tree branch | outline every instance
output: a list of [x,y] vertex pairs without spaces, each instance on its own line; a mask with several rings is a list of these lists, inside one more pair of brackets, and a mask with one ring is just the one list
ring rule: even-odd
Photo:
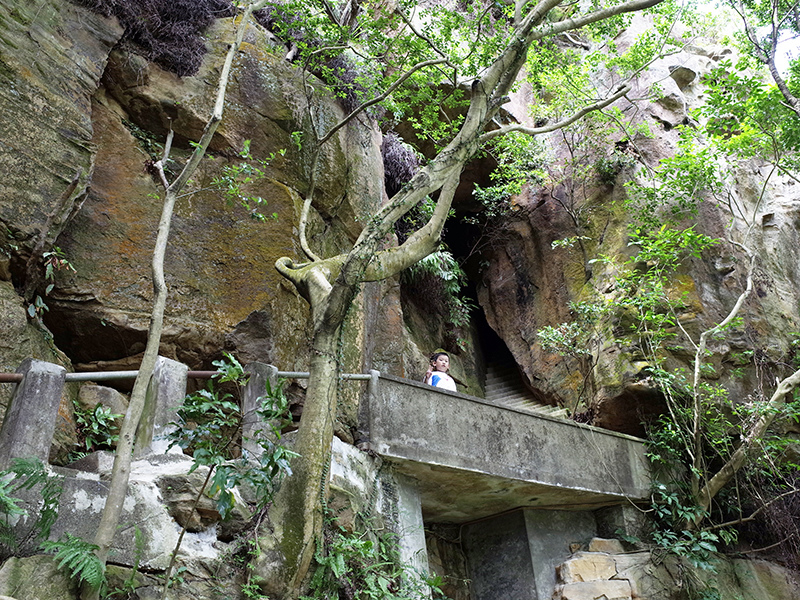
[[773,503],[785,497],[796,494],[800,491],[800,489],[794,488],[793,489],[783,493],[771,499],[754,511],[748,516],[703,528],[703,531],[709,531],[716,530],[753,521],[762,512]]
[[[788,86],[775,65],[775,58],[778,42],[780,24],[772,20],[770,35],[771,44],[769,49],[765,49],[758,41],[757,33],[753,28],[747,17],[747,12],[742,1],[739,0],[732,6],[742,19],[747,37],[750,42],[759,61],[766,65],[775,83],[788,105],[787,107],[800,117],[800,100],[789,90]],[[773,15],[777,10],[777,3],[773,1]]]
[[572,19],[567,19],[551,23],[531,31],[528,37],[529,41],[533,41],[568,31],[580,28],[590,24],[604,20],[617,15],[643,10],[655,6],[664,0],[633,0],[628,2],[604,9],[593,12],[581,17]]
[[430,220],[421,228],[416,231],[400,246],[379,252],[367,268],[364,278],[365,281],[377,281],[390,277],[415,264],[435,250],[439,242],[442,230],[448,216],[454,195],[460,180],[460,171],[453,173],[442,187],[434,212]]
[[750,260],[748,265],[746,289],[740,294],[734,306],[722,322],[701,333],[694,358],[693,381],[693,429],[694,451],[692,479],[692,492],[697,498],[699,493],[701,459],[702,461],[702,426],[701,422],[702,408],[702,398],[699,387],[701,380],[701,368],[707,353],[708,338],[725,329],[737,316],[752,291],[753,285],[753,273],[756,257],[754,253],[748,248],[739,244],[747,253]]
[[385,92],[369,101],[363,103],[333,127],[328,132],[324,137],[318,140],[318,145],[320,146],[326,143],[337,131],[343,127],[359,114],[368,108],[379,103],[385,99],[407,79],[418,70],[434,65],[448,63],[447,59],[444,58],[440,59],[433,59],[416,64],[407,71],[390,86]]
[[[396,11],[405,23],[417,37],[426,42],[431,49],[443,58],[447,59],[447,55],[435,45],[433,41],[429,37],[418,31],[411,21],[406,15],[400,6],[397,6]],[[446,64],[454,68],[458,68],[447,60]]]
[[315,190],[316,178],[316,172],[320,151],[320,144],[314,150],[314,155],[311,168],[311,178],[309,191],[304,200],[299,221],[299,238],[302,250],[311,261],[318,261],[322,260],[310,247],[307,237],[307,226]]
[[514,132],[518,132],[532,136],[539,135],[561,129],[565,128],[583,117],[588,113],[602,109],[608,106],[625,95],[631,90],[630,86],[626,85],[610,97],[583,108],[568,118],[549,125],[535,128],[531,128],[521,124],[517,124],[504,127],[483,134],[480,138],[481,143],[487,142],[499,136]]
[[[787,396],[800,384],[800,370],[798,370],[781,381],[767,404],[762,415],[730,458],[704,486],[700,489],[696,498],[700,507],[706,512],[710,506],[711,501],[719,491],[735,474],[743,465],[749,452],[762,438],[766,431],[775,419],[780,409],[784,404]],[[696,523],[702,518],[698,517]]]

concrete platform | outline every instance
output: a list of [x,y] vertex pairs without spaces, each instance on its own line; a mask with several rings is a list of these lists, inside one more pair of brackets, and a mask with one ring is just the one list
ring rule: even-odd
[[633,437],[543,415],[535,415],[496,405],[475,397],[435,389],[427,385],[389,376],[381,376],[370,397],[368,411],[368,432],[372,450],[396,465],[396,469],[417,481],[425,522],[468,522],[516,508],[529,507],[565,510],[587,510],[632,501],[645,501],[649,498],[650,482],[643,440]]

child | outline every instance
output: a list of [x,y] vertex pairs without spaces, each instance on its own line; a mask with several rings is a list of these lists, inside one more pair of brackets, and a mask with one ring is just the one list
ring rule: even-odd
[[449,355],[444,352],[436,352],[431,356],[429,368],[425,375],[424,382],[432,386],[456,392],[456,384],[452,377],[448,374],[450,362]]

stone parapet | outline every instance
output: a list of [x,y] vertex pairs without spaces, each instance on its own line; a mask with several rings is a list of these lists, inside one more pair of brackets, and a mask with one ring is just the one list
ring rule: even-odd
[[369,401],[369,432],[371,448],[418,482],[426,519],[432,522],[464,522],[520,507],[585,510],[632,501],[645,501],[649,498],[650,482],[643,440],[561,419],[519,411],[462,394],[438,390],[426,385],[390,376],[382,376]]

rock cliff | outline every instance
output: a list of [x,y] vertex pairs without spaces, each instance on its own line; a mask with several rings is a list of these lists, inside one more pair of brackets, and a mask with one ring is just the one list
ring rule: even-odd
[[[212,93],[232,29],[232,18],[218,19],[205,32],[207,52],[195,74],[181,77],[147,60],[126,43],[119,23],[73,4],[44,0],[37,4],[0,0],[0,92],[3,102],[0,136],[0,372],[11,372],[28,356],[86,371],[135,369],[144,348],[152,296],[149,262],[161,207],[158,187],[148,169],[170,130],[175,131],[175,165],[187,157],[210,112]],[[640,104],[632,124],[647,123],[654,136],[614,140],[617,153],[632,159],[575,193],[567,177],[550,186],[529,185],[515,201],[515,210],[477,257],[460,257],[482,266],[467,269],[477,310],[457,340],[444,317],[431,318],[421,298],[412,298],[400,280],[366,284],[352,307],[343,343],[344,371],[360,373],[372,369],[417,380],[425,370],[427,354],[443,344],[452,352],[454,375],[469,384],[468,393],[484,396],[485,364],[509,353],[535,399],[581,413],[594,424],[628,434],[643,434],[642,419],[664,411],[661,395],[650,383],[648,358],[616,336],[625,315],[610,317],[592,363],[544,351],[536,332],[572,318],[568,303],[613,294],[614,267],[588,261],[593,256],[630,257],[624,181],[636,178],[633,162],[652,166],[678,149],[678,125],[692,125],[691,109],[704,102],[702,78],[730,51],[707,40],[656,63],[639,79],[639,92],[660,81],[658,101]],[[286,371],[306,371],[310,349],[308,304],[272,266],[280,256],[301,257],[296,226],[312,169],[301,140],[311,132],[305,86],[323,86],[306,78],[285,58],[286,48],[261,27],[253,25],[236,62],[225,116],[203,165],[177,208],[166,263],[169,298],[161,354],[202,370],[227,350],[244,362],[268,362]],[[795,332],[800,331],[800,204],[793,179],[775,178],[760,198],[765,166],[755,162],[727,167],[728,203],[705,197],[697,216],[698,231],[722,238],[728,225],[741,235],[749,226],[742,213],[757,224],[748,242],[758,257],[754,292],[745,309],[744,324],[714,346],[714,369],[733,399],[742,399],[772,380],[794,356]],[[343,128],[323,150],[310,223],[311,243],[322,254],[335,254],[357,239],[365,220],[385,201],[382,131],[366,116]],[[690,339],[725,316],[744,285],[744,254],[724,243],[684,264],[675,279],[685,297],[678,317],[682,330],[668,349],[667,366],[687,367],[693,354]],[[213,181],[238,160],[246,141],[266,172],[248,191],[265,199],[266,221],[255,220],[245,207],[227,204]],[[53,458],[60,463],[75,440],[72,404],[77,388],[65,393]],[[339,408],[337,437],[354,443],[360,394],[353,387]],[[47,291],[42,257],[57,246],[75,269],[57,272],[53,289]],[[347,114],[339,99],[328,97],[314,107],[315,118],[333,122]],[[510,103],[507,118],[529,122],[524,88]],[[547,139],[554,165],[571,151],[563,138]],[[573,235],[586,238],[581,248],[553,248],[553,242]],[[483,180],[493,164],[476,160],[467,178]],[[476,210],[467,190],[458,197],[457,217]],[[303,381],[293,383],[294,413],[301,411]],[[448,233],[453,249],[462,231],[456,218]],[[0,383],[0,401],[7,402],[11,387]],[[620,47],[630,43],[630,31],[618,39]],[[34,316],[37,295],[45,305]]]

